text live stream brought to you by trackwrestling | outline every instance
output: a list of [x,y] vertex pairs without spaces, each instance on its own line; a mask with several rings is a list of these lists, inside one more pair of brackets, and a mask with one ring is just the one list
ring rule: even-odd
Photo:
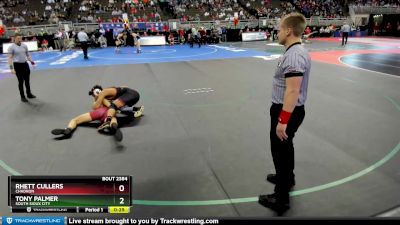
[[91,218],[63,217],[38,217],[8,216],[0,217],[2,221],[1,222],[2,225],[148,225],[171,224],[197,224],[201,225],[212,224],[219,224],[219,219],[210,219],[188,218],[183,219],[173,218],[126,218],[128,217],[120,218]]

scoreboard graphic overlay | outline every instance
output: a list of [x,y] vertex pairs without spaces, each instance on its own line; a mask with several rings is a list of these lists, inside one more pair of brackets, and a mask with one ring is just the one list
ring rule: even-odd
[[8,182],[9,188],[9,197],[8,204],[11,208],[12,212],[31,213],[47,213],[51,212],[60,213],[129,213],[132,203],[132,176],[108,176],[9,176]]

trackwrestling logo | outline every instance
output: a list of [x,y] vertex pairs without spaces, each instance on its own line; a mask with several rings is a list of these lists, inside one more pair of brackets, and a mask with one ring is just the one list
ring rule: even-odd
[[2,225],[36,225],[40,224],[59,225],[64,225],[65,218],[63,217],[3,217],[2,220]]

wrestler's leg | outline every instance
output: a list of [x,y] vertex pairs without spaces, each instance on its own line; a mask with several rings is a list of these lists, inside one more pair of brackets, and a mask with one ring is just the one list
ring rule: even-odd
[[85,113],[74,118],[70,121],[66,129],[53,129],[51,133],[55,135],[61,135],[61,134],[67,137],[73,136],[72,135],[77,126],[84,123],[91,122],[92,120],[90,113]]
[[117,124],[117,121],[115,117],[116,115],[116,110],[125,106],[125,103],[119,99],[115,99],[117,100],[112,101],[111,105],[108,110],[107,113],[107,117],[103,124],[97,129],[99,130],[103,130],[111,126],[111,123],[116,124]]
[[90,113],[86,113],[81,115],[80,115],[72,119],[69,123],[67,128],[74,129],[79,125],[84,123],[91,122],[92,120],[91,115],[90,117]]
[[112,104],[110,104],[115,106],[116,107],[112,107],[110,106],[107,112],[107,117],[115,117],[116,114],[116,110],[122,108],[124,105],[125,107],[125,102],[121,101],[123,100],[117,99],[113,101],[112,100]]

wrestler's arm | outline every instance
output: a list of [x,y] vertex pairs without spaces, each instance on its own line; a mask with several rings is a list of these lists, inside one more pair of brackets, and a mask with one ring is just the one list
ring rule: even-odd
[[108,108],[109,106],[110,108],[111,102],[109,100],[105,99],[103,101],[103,105]]
[[101,92],[95,102],[93,103],[92,108],[94,109],[98,109],[103,104],[103,100],[106,98],[110,98],[114,97],[117,93],[117,90],[114,88],[108,88],[101,91]]

